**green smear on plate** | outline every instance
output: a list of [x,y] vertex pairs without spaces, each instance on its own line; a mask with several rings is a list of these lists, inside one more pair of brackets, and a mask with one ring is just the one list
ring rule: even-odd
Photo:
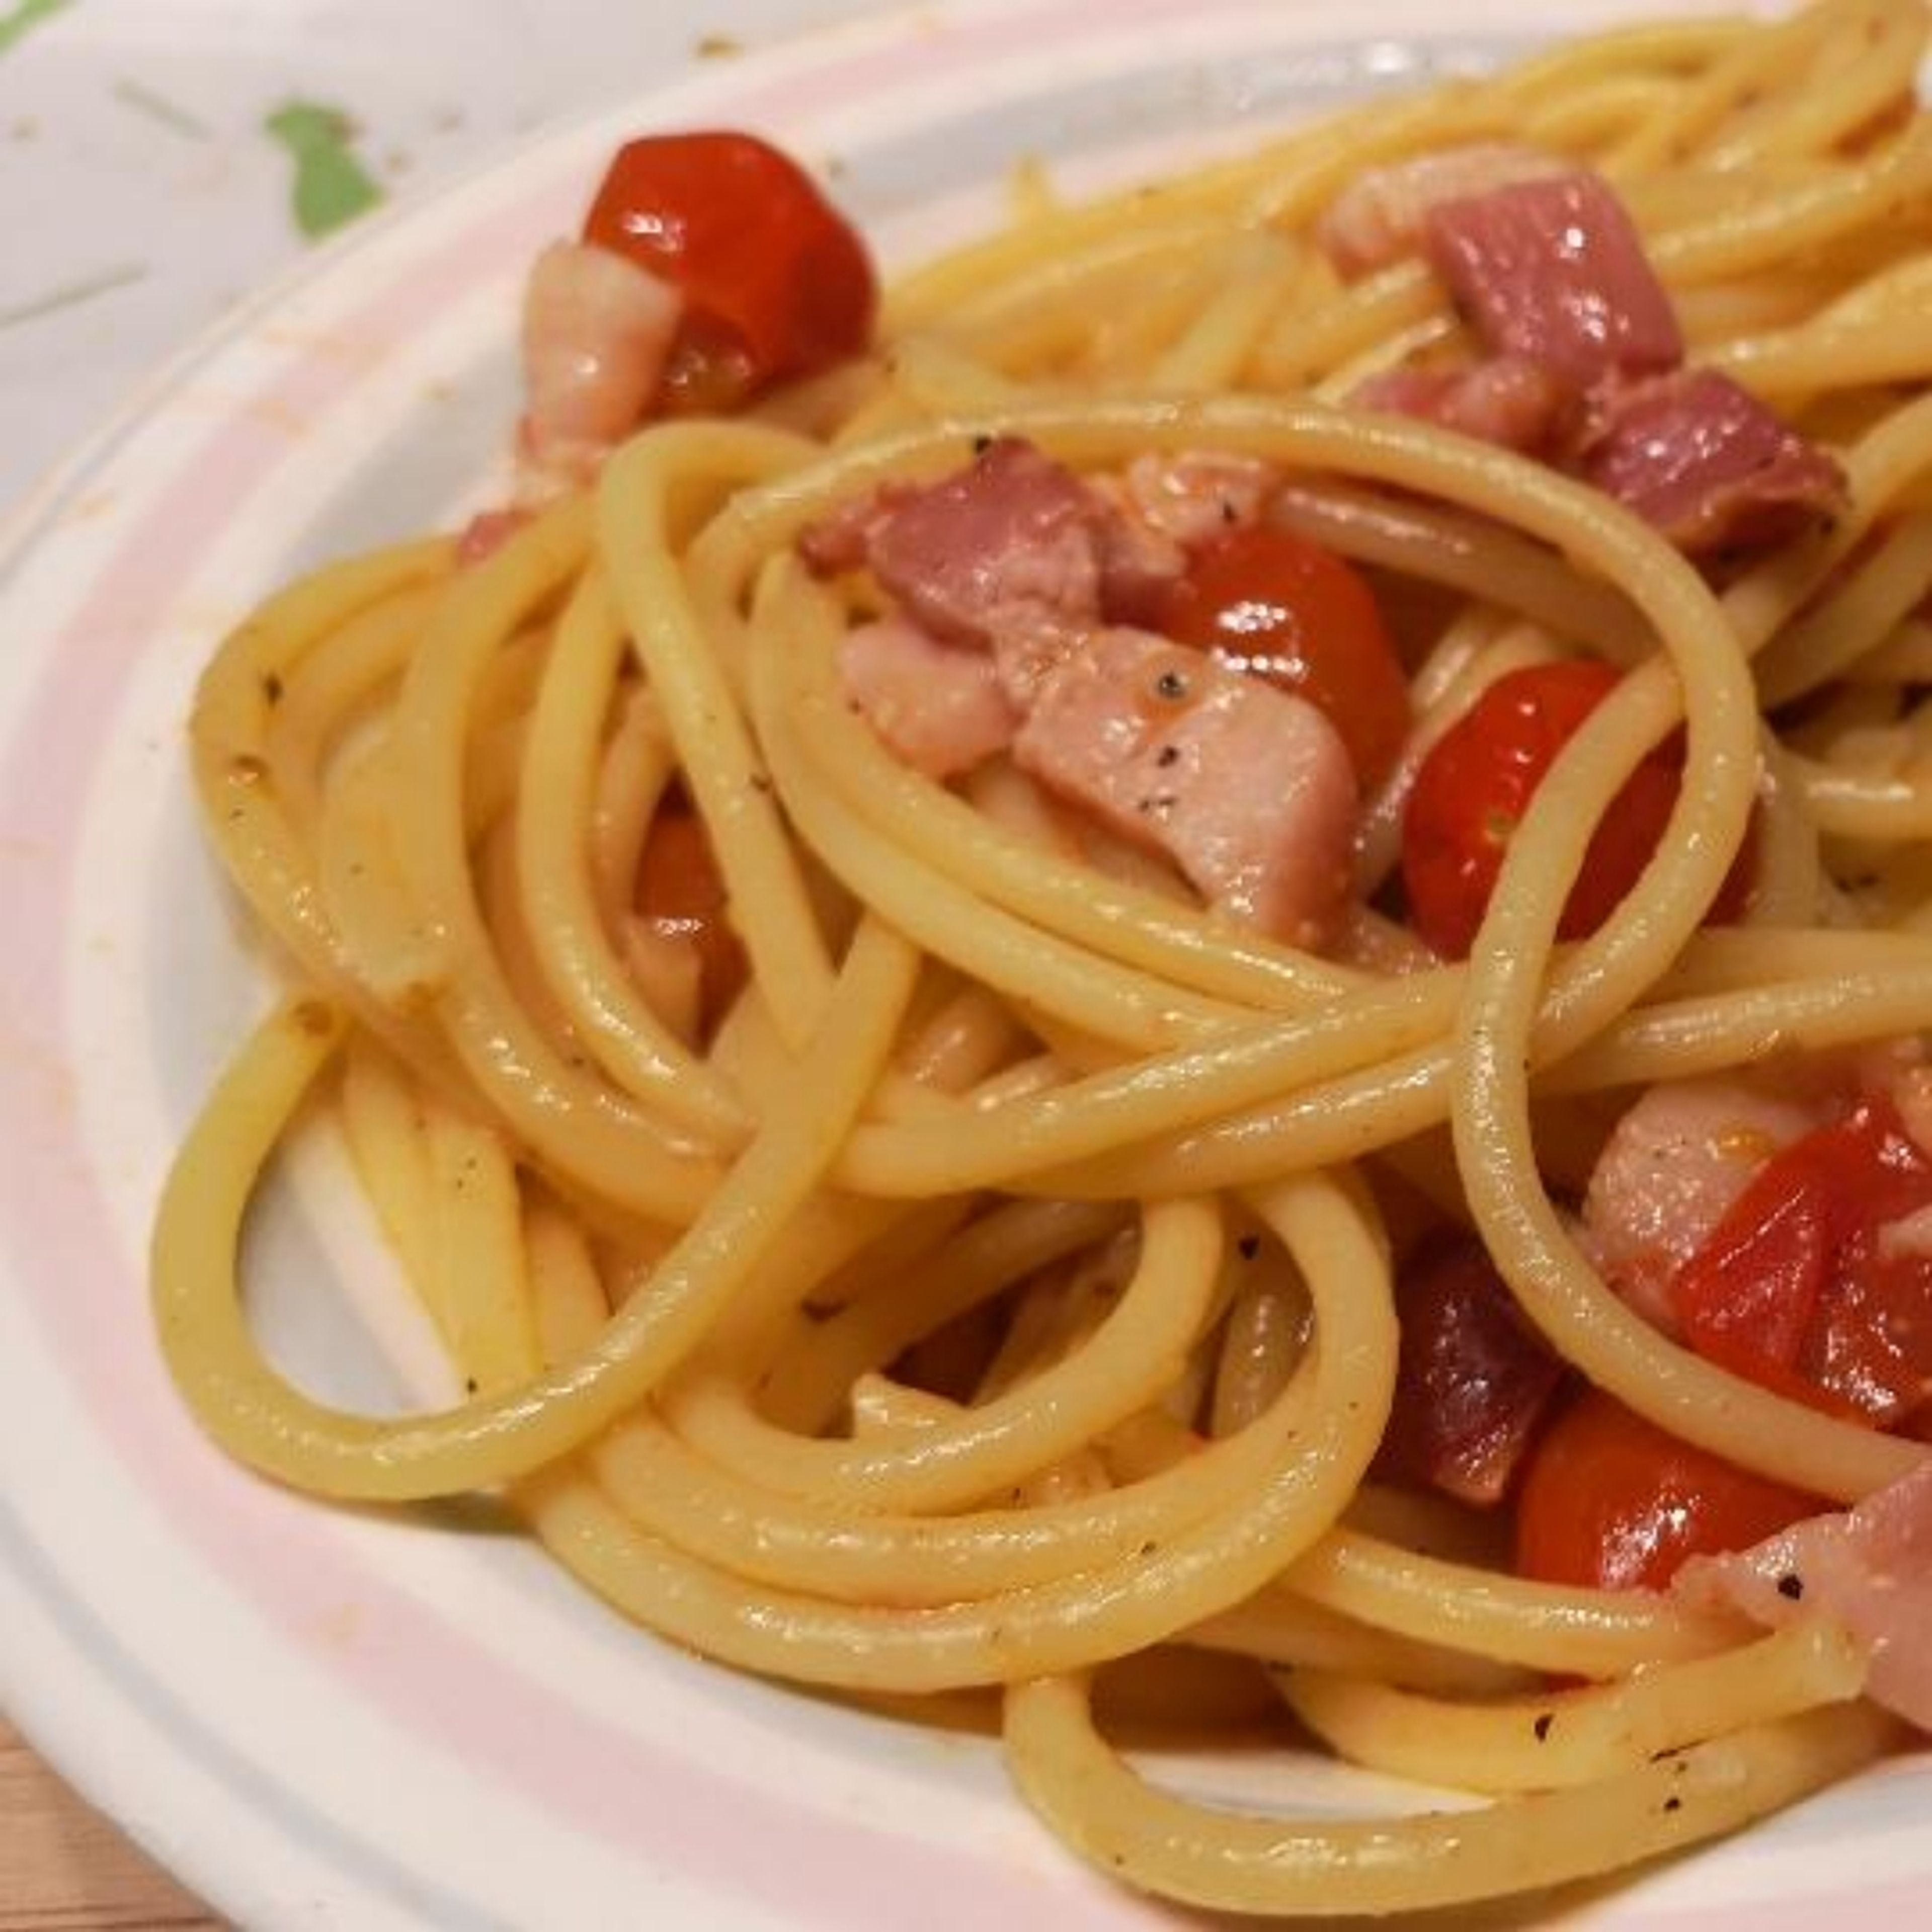
[[17,0],[12,8],[0,15],[0,53],[8,50],[36,26],[44,22],[73,4],[73,0]]
[[350,118],[338,108],[296,100],[288,103],[266,118],[264,130],[286,149],[296,164],[292,211],[299,232],[311,241],[328,236],[381,201],[382,190],[359,161],[350,146],[354,127]]

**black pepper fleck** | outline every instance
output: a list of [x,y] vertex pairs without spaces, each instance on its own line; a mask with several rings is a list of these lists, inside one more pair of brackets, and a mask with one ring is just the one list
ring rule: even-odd
[[1163,770],[1168,769],[1178,762],[1181,754],[1178,747],[1171,744],[1162,746],[1157,754],[1156,762],[1158,767]]
[[334,1031],[334,1022],[328,1007],[317,1001],[304,1000],[297,1003],[291,1012],[295,1025],[301,1031],[314,1038],[324,1038]]
[[1534,1721],[1533,1727],[1534,1736],[1538,1742],[1546,1741],[1553,1725],[1554,1713],[1546,1712],[1538,1715]]
[[1666,1814],[1673,1813],[1681,1809],[1683,1802],[1680,1797],[1672,1795],[1665,1800],[1663,1808]]
[[1787,1573],[1779,1577],[1776,1586],[1780,1594],[1788,1600],[1796,1601],[1802,1599],[1804,1593],[1804,1586],[1802,1577],[1796,1573]]
[[1165,699],[1178,701],[1187,695],[1190,686],[1187,678],[1179,670],[1168,670],[1160,674],[1156,680],[1155,688],[1157,695]]
[[994,439],[990,434],[981,433],[975,435],[972,440],[971,447],[975,457],[984,456],[993,446]]

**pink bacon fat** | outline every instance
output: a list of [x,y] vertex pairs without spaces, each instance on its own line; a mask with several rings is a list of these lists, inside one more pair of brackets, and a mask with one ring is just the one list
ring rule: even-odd
[[487,560],[532,520],[532,512],[524,508],[512,507],[486,509],[475,514],[458,536],[456,560],[460,566],[468,568]]
[[613,253],[581,243],[558,242],[544,250],[532,267],[525,292],[521,339],[526,401],[520,436],[526,494],[541,495],[588,481],[608,452],[635,429],[655,394],[683,309],[682,297],[668,284]]
[[1128,840],[1165,853],[1209,902],[1238,920],[1300,946],[1318,947],[1331,937],[1348,890],[1358,800],[1353,766],[1338,733],[1313,705],[1217,665],[1212,658],[1142,632],[1116,628],[1093,635],[1041,681],[1012,748],[1016,763],[1060,796],[1083,807]]
[[1316,242],[1338,273],[1351,280],[1417,252],[1422,244],[1426,220],[1431,210],[1444,202],[1475,197],[1518,182],[1569,172],[1569,162],[1540,150],[1502,143],[1472,143],[1447,148],[1365,171],[1338,195],[1316,224]]
[[1534,454],[1548,445],[1570,407],[1571,400],[1558,380],[1544,367],[1518,357],[1503,355],[1465,368],[1424,369],[1398,368],[1368,378],[1351,398],[1359,406],[1406,415],[1518,453]]
[[1932,1647],[1925,1639],[1932,1623],[1932,1454],[1907,1474],[1847,1510],[1810,1517],[1738,1554],[1693,1558],[1674,1580],[1674,1594],[1696,1606],[1734,1610],[1766,1628],[1780,1628],[1808,1615],[1829,1617],[1866,1647],[1870,1658],[1866,1694],[1924,1731],[1932,1731]]
[[1636,227],[1614,191],[1594,173],[1580,171],[1511,184],[1476,196],[1436,203],[1424,222],[1428,256],[1458,304],[1492,350],[1538,364],[1577,392],[1612,373],[1642,374],[1673,368],[1682,359],[1683,341],[1672,308],[1648,260]]
[[902,617],[890,616],[852,628],[840,645],[839,670],[847,695],[891,751],[904,763],[930,777],[944,778],[968,771],[1010,744],[1021,715],[1001,688],[995,660],[982,651],[943,642]]
[[1119,480],[1113,498],[1147,536],[1151,555],[1160,539],[1178,548],[1174,574],[1184,567],[1184,553],[1234,529],[1250,526],[1260,520],[1268,498],[1281,479],[1274,466],[1261,459],[1218,451],[1150,452],[1133,458]]

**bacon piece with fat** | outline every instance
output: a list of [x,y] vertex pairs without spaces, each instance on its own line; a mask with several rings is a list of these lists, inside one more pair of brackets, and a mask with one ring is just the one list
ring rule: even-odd
[[1426,202],[1418,215],[1431,262],[1491,354],[1462,369],[1394,369],[1364,382],[1353,398],[1363,406],[1407,414],[1520,452],[1537,453],[1563,439],[1562,466],[1631,508],[1689,554],[1764,544],[1789,538],[1843,508],[1847,485],[1838,464],[1720,371],[1682,369],[1684,343],[1669,297],[1652,267],[1636,226],[1610,184],[1586,170],[1528,174],[1465,195],[1427,196],[1426,175],[1411,186]]
[[1870,1659],[1866,1694],[1923,1730],[1932,1731],[1932,1648],[1924,1634],[1932,1626],[1932,1455],[1850,1510],[1812,1516],[1737,1555],[1694,1558],[1678,1573],[1673,1593],[1697,1607],[1736,1610],[1754,1622],[1775,1629],[1810,1614],[1829,1617],[1868,1648]]
[[1635,224],[1612,189],[1594,172],[1577,171],[1520,182],[1473,196],[1436,202],[1424,221],[1429,259],[1490,350],[1536,363],[1577,393],[1611,374],[1645,374],[1673,368],[1682,359],[1683,340],[1670,302],[1648,260]]
[[[1098,491],[1022,438],[998,437],[968,466],[928,486],[891,485],[803,534],[799,548],[808,566],[822,573],[866,565],[906,614],[937,639],[953,644],[994,646],[1016,698],[1057,653],[1040,648],[1051,637],[1142,614],[1158,590],[1184,567],[1184,556],[1136,526]],[[1010,654],[998,650],[1004,640],[1020,640],[1026,647]]]
[[983,450],[969,467],[888,502],[867,537],[867,560],[881,585],[925,629],[948,643],[985,645],[1003,632],[1090,625],[1100,611],[1100,556],[1095,502],[1076,476],[1022,440],[1000,438]]
[[1409,416],[1503,448],[1526,454],[1540,451],[1549,443],[1570,409],[1571,400],[1555,376],[1540,365],[1516,356],[1502,355],[1464,368],[1424,369],[1397,368],[1368,378],[1350,398],[1360,407]]
[[1352,280],[1417,252],[1422,242],[1425,220],[1430,210],[1442,202],[1477,196],[1512,184],[1569,172],[1571,164],[1542,151],[1499,142],[1459,145],[1364,171],[1330,203],[1316,225],[1316,241],[1338,273]]
[[905,763],[932,777],[944,778],[970,770],[1010,743],[1020,716],[1002,690],[994,659],[982,651],[942,642],[904,618],[890,617],[853,628],[842,642],[838,659],[842,681],[847,694],[888,747]]
[[1781,421],[1766,405],[1725,374],[1711,369],[1686,369],[1634,384],[1610,386],[1593,396],[1577,466],[1583,478],[1645,518],[1687,554],[1777,542],[1843,510],[1848,489],[1844,473],[1835,460]]
[[1384,1474],[1439,1490],[1460,1501],[1486,1508],[1504,1497],[1539,1423],[1565,1378],[1565,1366],[1522,1315],[1487,1254],[1474,1242],[1460,1241],[1424,1256],[1402,1274],[1396,1292],[1401,1334],[1399,1377],[1377,1466]]
[[1772,1095],[1741,1079],[1712,1077],[1663,1083],[1648,1089],[1618,1120],[1592,1172],[1583,1205],[1584,1238],[1596,1264],[1622,1296],[1660,1330],[1674,1334],[1678,1323],[1668,1285],[1680,1268],[1702,1248],[1770,1156],[1813,1130],[1822,1118],[1817,1109],[1796,1100]]
[[1087,638],[1039,682],[1012,750],[1017,765],[1133,842],[1165,853],[1209,902],[1240,921],[1304,947],[1319,945],[1334,930],[1348,885],[1358,800],[1353,767],[1343,741],[1324,715],[1304,700],[1218,666],[1210,658],[1136,630],[1108,629]]
[[560,242],[545,248],[532,266],[525,292],[520,338],[527,405],[519,434],[526,496],[588,482],[607,453],[636,428],[656,394],[683,308],[682,297],[672,286],[618,255],[586,244]]

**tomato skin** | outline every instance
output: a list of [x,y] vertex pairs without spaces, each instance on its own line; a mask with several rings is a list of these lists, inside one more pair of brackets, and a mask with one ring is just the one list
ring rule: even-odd
[[1592,1390],[1570,1406],[1539,1442],[1526,1472],[1517,1500],[1516,1562],[1519,1574],[1541,1582],[1612,1589],[1664,1588],[1689,1556],[1742,1550],[1831,1505],[1822,1499],[1761,1478],[1667,1434],[1601,1391]]
[[727,411],[776,380],[817,373],[862,351],[869,340],[878,304],[877,278],[862,240],[795,162],[766,142],[740,132],[704,132],[644,137],[626,144],[614,159],[584,222],[584,241],[618,254],[681,290],[688,304],[657,404],[661,412]]
[[1932,1257],[1886,1250],[1881,1229],[1932,1205],[1932,1162],[1912,1140],[1889,1102],[1868,1099],[1847,1115],[1779,1150],[1759,1171],[1707,1240],[1673,1278],[1670,1292],[1686,1340],[1696,1352],[1736,1374],[1831,1412],[1888,1426],[1920,1406],[1932,1383]]
[[1246,672],[1307,699],[1325,712],[1342,738],[1365,788],[1386,776],[1400,753],[1411,722],[1407,680],[1372,590],[1360,574],[1336,555],[1287,530],[1258,524],[1216,536],[1194,553],[1186,573],[1168,589],[1159,614],[1158,628],[1172,639],[1210,652],[1229,669]]
[[653,819],[640,860],[634,903],[639,915],[659,937],[692,946],[699,962],[702,1023],[707,1030],[730,1006],[746,982],[749,971],[742,944],[728,921],[727,891],[702,823],[690,808],[674,804],[661,809]]
[[[1499,678],[1438,740],[1421,763],[1405,816],[1401,867],[1412,922],[1424,940],[1445,958],[1466,957],[1487,908],[1508,844],[1532,796],[1564,745],[1619,682],[1619,673],[1596,660],[1570,660],[1522,668]],[[1680,786],[1682,752],[1667,745],[1652,752],[1634,770],[1603,816],[1558,922],[1559,938],[1582,939],[1597,930],[1627,895],[1660,843]],[[1750,886],[1748,854],[1733,871],[1712,916],[1731,915]]]

